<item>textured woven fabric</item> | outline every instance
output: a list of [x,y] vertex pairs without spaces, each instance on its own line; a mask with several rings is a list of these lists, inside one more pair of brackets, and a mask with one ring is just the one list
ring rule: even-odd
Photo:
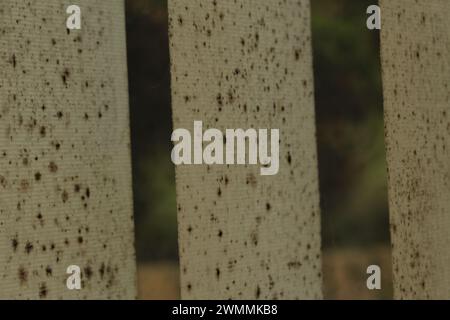
[[194,120],[203,121],[204,128],[231,129],[263,128],[280,130],[280,169],[277,175],[261,177],[259,165],[179,165],[176,169],[182,297],[196,299],[250,299],[257,298],[311,299],[321,297],[320,219],[316,152],[309,0],[276,2],[269,0],[210,1],[194,1],[169,0],[171,62],[172,66],[172,96],[174,128],[192,129]]
[[[124,1],[80,0],[75,3],[81,7],[82,30],[66,30],[66,8],[73,2],[53,0],[42,1],[2,0],[0,4],[0,286],[0,298],[75,298],[135,298],[135,268],[133,242],[128,113],[124,12]],[[78,265],[82,271],[82,289],[70,291],[66,286],[66,270],[69,265]]]
[[450,45],[450,4],[448,0],[419,1],[401,0],[381,0],[382,18],[381,40],[386,132],[387,158],[389,173],[389,196],[393,250],[394,280],[395,297],[407,299],[450,298],[450,252],[447,247],[450,242]]

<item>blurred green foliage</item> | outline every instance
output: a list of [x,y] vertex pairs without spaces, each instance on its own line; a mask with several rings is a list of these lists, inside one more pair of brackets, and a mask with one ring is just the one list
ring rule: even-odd
[[168,259],[177,259],[177,235],[174,167],[170,158],[171,145],[170,138],[172,130],[170,100],[170,83],[167,14],[166,0],[127,0],[126,5],[128,61],[130,108],[133,172],[133,189],[134,195],[136,246],[138,261]]
[[[382,93],[381,89],[378,32],[366,30],[366,7],[377,2],[372,0],[311,0],[317,131],[318,141],[323,243],[325,248],[330,247],[356,245],[362,246],[385,243],[389,240],[388,226],[386,172],[383,126]],[[152,259],[177,259],[177,234],[174,168],[170,160],[171,142],[170,81],[166,0],[126,0],[127,26],[133,167],[137,254],[140,261]]]
[[388,223],[387,186],[384,140],[382,93],[379,53],[379,32],[366,29],[367,7],[378,2],[371,0],[313,0],[312,5],[312,24],[314,63],[316,111],[321,199],[323,247],[351,245],[366,246],[389,241]]

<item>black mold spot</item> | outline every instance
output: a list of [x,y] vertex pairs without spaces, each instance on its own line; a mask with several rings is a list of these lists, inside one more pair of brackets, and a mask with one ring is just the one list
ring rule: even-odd
[[4,188],[6,188],[7,183],[5,178],[4,177],[0,175],[0,185]]
[[287,156],[287,160],[289,164],[289,166],[292,162],[292,158],[290,153],[288,152]]
[[289,262],[287,265],[289,269],[296,269],[301,267],[302,265],[302,263],[298,261],[292,261],[294,262]]
[[22,267],[20,267],[18,271],[18,275],[21,285],[22,285],[27,282],[28,276],[28,272]]
[[259,299],[261,294],[261,290],[259,286],[257,286],[255,295],[256,299]]
[[67,86],[67,81],[70,74],[69,70],[66,68],[63,73],[61,77],[62,77],[62,80],[65,86]]
[[12,247],[14,251],[17,251],[18,243],[19,245],[17,238],[13,238],[11,241]]
[[39,130],[41,137],[45,137],[46,135],[46,127],[42,126],[40,128],[40,132]]
[[14,53],[12,56],[12,64],[14,68],[16,68],[17,62],[16,61],[16,57]]
[[258,236],[257,232],[252,232],[250,236],[252,244],[255,246],[259,245],[258,244]]
[[69,196],[67,191],[64,190],[61,196],[62,200],[64,203],[68,201]]
[[87,266],[84,270],[84,271],[88,280],[89,279],[92,277],[93,273],[92,269],[90,268],[92,267]]
[[39,297],[41,298],[45,298],[47,296],[48,292],[48,290],[45,283],[42,283],[39,288]]
[[220,269],[218,268],[216,268],[216,276],[218,280],[220,277]]
[[51,161],[53,162],[50,162],[48,167],[49,167],[50,172],[54,173],[57,172],[58,168],[58,167],[55,162]]
[[218,105],[221,106],[223,105],[223,98],[221,94],[219,93],[216,98]]
[[28,241],[25,246],[25,251],[28,255],[33,249],[33,244]]
[[257,180],[254,174],[252,173],[251,173],[247,175],[246,183],[247,185],[251,185],[252,187],[256,187],[257,183]]
[[99,267],[99,272],[102,279],[105,273],[105,270],[106,268],[104,263],[102,263],[100,269]]

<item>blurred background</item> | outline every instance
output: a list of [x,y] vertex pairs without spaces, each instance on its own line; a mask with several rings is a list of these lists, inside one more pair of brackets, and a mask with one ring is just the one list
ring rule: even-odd
[[[373,0],[311,0],[317,131],[322,220],[324,292],[326,299],[391,299],[392,294],[388,215],[386,165],[385,160],[381,75],[379,55],[379,33],[366,29],[367,7],[378,2]],[[139,298],[144,299],[179,299],[179,289],[175,183],[174,167],[170,159],[172,126],[171,122],[167,0],[126,0],[128,61],[131,122],[135,219]],[[369,291],[366,287],[366,267],[372,264],[378,264],[382,270],[382,290]]]

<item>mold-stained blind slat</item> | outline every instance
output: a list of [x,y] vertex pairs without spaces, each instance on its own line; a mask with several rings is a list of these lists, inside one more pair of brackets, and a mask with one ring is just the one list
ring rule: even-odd
[[393,256],[395,297],[407,299],[450,298],[450,251],[448,247],[450,240],[450,22],[450,4],[448,0],[419,1],[399,0],[394,1],[384,0],[381,3],[383,22],[381,33],[382,63],[385,106],[386,140],[389,175],[389,194]]
[[[131,189],[124,5],[123,1],[83,0],[75,1],[81,8],[82,29],[67,31],[66,26],[66,8],[73,2],[56,0],[36,1],[14,0],[2,0],[0,4],[0,286],[0,298],[72,299],[135,298],[135,272]],[[68,265],[78,265],[82,272],[82,290],[68,290],[66,285]]]
[[312,299],[321,297],[320,219],[316,152],[309,0],[275,2],[269,0],[206,1],[169,0],[173,116],[174,127],[192,129],[194,120],[203,121],[204,128],[231,129],[263,128],[280,130],[280,169],[278,175],[261,177],[259,165],[198,165],[177,167],[177,190],[182,297],[210,299],[221,298],[249,299],[260,298]]

